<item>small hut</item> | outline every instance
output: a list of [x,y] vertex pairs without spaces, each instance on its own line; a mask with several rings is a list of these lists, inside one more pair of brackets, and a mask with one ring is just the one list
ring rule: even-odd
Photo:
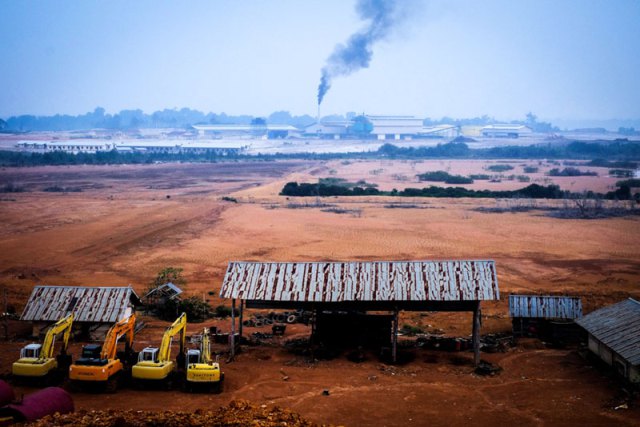
[[640,302],[630,298],[616,304],[599,309],[575,321],[588,332],[588,349],[595,354],[606,363],[611,366],[625,379],[636,384],[640,383]]
[[101,340],[112,325],[116,322],[134,312],[136,308],[142,305],[140,299],[131,287],[94,287],[72,286],[51,286],[41,285],[34,288],[20,318],[21,320],[33,322],[33,336],[38,336],[44,329],[68,314],[74,313],[74,326],[79,326],[83,333],[95,340]]
[[582,305],[580,297],[539,295],[523,295],[511,294],[509,298],[509,311],[512,322],[513,333],[515,337],[536,337],[557,343],[578,342],[581,330],[575,323],[575,319],[582,317]]

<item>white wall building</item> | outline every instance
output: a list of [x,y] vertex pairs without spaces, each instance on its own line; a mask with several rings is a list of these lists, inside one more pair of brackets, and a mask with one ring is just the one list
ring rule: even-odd
[[510,124],[496,124],[484,126],[481,130],[481,135],[485,137],[502,138],[519,138],[525,136],[529,136],[533,133],[532,129],[524,125]]
[[409,140],[418,135],[424,128],[423,123],[423,119],[412,116],[394,116],[372,115],[366,115],[366,118],[370,121],[373,126],[371,134],[376,136],[378,140],[393,139],[397,140],[404,139]]

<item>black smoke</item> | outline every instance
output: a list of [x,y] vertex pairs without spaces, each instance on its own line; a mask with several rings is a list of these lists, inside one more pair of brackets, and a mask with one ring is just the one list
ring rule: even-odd
[[349,75],[358,70],[369,66],[373,54],[372,47],[376,42],[386,38],[400,19],[399,8],[400,0],[357,0],[356,11],[362,20],[369,21],[366,27],[351,36],[345,44],[337,44],[322,70],[320,83],[318,89],[318,104],[320,104],[331,85],[332,80],[336,77]]

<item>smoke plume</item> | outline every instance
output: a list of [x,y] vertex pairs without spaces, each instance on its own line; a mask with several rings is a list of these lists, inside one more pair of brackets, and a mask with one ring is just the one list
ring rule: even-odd
[[386,38],[401,18],[398,12],[400,0],[357,0],[356,11],[362,20],[369,21],[367,26],[358,32],[350,36],[345,44],[338,44],[327,60],[326,65],[322,68],[320,83],[318,89],[318,105],[322,103],[323,98],[331,86],[332,80],[336,77],[349,75],[358,70],[369,66],[373,54],[372,47],[376,42]]

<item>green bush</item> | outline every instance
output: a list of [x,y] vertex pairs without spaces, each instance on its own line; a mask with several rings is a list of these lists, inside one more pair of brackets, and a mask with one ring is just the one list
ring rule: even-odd
[[420,181],[425,181],[444,182],[450,184],[469,184],[473,183],[473,179],[469,178],[459,175],[452,175],[445,171],[435,171],[431,172],[428,172],[421,174],[416,175]]
[[510,165],[504,164],[495,164],[497,165],[493,165],[487,166],[487,168],[485,169],[495,172],[502,172],[514,169],[514,167]]

